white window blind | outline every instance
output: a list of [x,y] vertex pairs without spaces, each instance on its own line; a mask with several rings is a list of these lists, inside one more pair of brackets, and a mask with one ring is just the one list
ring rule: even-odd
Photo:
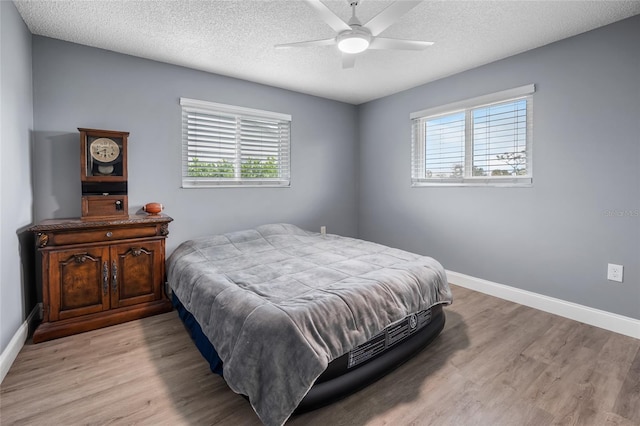
[[182,187],[247,186],[290,186],[290,132],[291,116],[284,114],[189,99],[181,98],[183,146],[182,163]]
[[462,176],[462,171],[464,166],[465,130],[465,117],[464,113],[456,113],[449,115],[436,118],[425,122],[425,136],[426,140],[425,151],[425,166],[427,171],[428,177],[434,177],[438,178],[447,177],[451,174]]
[[526,115],[527,109],[527,99],[525,98],[474,109],[472,113],[473,135],[473,176],[486,176],[489,172],[491,176],[524,176],[528,175],[527,166],[527,119]]
[[412,124],[412,186],[440,185],[530,185],[532,181],[532,164],[531,160],[532,142],[532,94],[535,89],[534,84],[422,111],[411,114]]

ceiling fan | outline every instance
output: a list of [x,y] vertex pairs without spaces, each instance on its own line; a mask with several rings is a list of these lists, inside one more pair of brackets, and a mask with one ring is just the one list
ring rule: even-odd
[[338,33],[336,37],[327,39],[280,44],[274,47],[282,48],[320,46],[337,45],[342,54],[342,68],[353,68],[355,64],[356,54],[369,49],[379,50],[386,49],[415,50],[422,50],[433,44],[433,42],[406,40],[379,37],[377,36],[391,25],[407,12],[419,4],[422,0],[411,1],[407,0],[400,0],[393,3],[373,18],[363,25],[356,16],[356,8],[362,0],[347,0],[352,10],[352,16],[347,23],[337,16],[324,4],[319,0],[303,0],[318,13],[320,17],[333,29]]

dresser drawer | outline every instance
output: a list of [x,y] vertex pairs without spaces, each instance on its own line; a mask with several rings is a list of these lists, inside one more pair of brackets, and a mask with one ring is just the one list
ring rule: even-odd
[[48,245],[53,246],[98,242],[104,242],[135,238],[151,237],[158,235],[156,226],[143,226],[145,227],[122,228],[77,231],[69,232],[55,232],[49,233]]

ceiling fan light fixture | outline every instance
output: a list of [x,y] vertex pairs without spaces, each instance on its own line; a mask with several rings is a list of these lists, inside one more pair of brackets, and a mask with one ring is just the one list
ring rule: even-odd
[[369,47],[370,43],[370,38],[367,34],[351,33],[347,33],[338,37],[338,46],[339,50],[345,53],[351,54],[355,54],[360,53],[364,51]]

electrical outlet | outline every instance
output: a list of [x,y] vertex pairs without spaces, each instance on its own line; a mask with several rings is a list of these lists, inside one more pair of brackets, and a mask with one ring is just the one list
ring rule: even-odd
[[609,264],[608,263],[608,268],[607,279],[611,281],[622,282],[623,282],[623,265]]
[[326,226],[321,226],[320,231],[320,232],[322,235],[326,235]]

